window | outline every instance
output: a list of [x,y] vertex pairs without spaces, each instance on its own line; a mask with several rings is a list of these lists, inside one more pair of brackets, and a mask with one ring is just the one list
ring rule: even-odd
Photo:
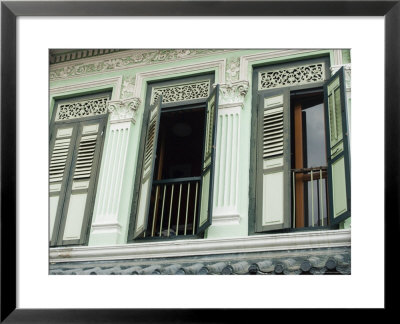
[[97,175],[99,167],[107,113],[106,105],[110,94],[98,94],[95,95],[56,101],[50,126],[49,196],[50,222],[50,246],[73,245],[87,243],[89,227],[93,209]]
[[213,179],[215,158],[216,123],[218,104],[218,85],[212,91],[210,78],[202,77],[165,84],[156,84],[149,87],[142,131],[141,149],[139,155],[129,236],[129,240],[140,238],[172,238],[186,236],[201,236],[205,229],[211,224]]
[[253,84],[258,85],[253,91],[253,129],[252,138],[256,144],[252,151],[252,168],[250,172],[250,205],[249,209],[250,223],[254,222],[253,228],[248,229],[251,233],[298,228],[332,227],[350,216],[350,170],[348,137],[343,68],[330,78],[329,63],[328,59],[321,58],[313,60],[258,68],[254,70]]

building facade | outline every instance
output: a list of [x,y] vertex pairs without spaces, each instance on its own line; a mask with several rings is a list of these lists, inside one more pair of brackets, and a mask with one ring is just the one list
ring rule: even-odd
[[50,274],[351,274],[350,112],[351,98],[351,66],[350,49],[298,49],[266,50],[256,49],[167,49],[159,50],[91,49],[87,50],[50,50],[50,91],[49,214]]

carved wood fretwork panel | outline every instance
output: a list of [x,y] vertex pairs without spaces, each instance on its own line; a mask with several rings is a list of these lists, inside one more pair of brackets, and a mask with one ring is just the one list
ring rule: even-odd
[[58,105],[56,114],[55,121],[71,120],[72,119],[93,116],[99,115],[107,113],[107,105],[108,97],[102,97],[100,98],[90,99],[74,102],[69,103],[65,103]]
[[184,84],[162,87],[157,87],[153,88],[151,99],[151,104],[155,103],[160,95],[162,95],[162,103],[169,103],[187,101],[191,100],[208,98],[210,91],[210,80],[204,80],[206,81],[188,83]]
[[326,79],[325,72],[325,68],[324,63],[314,63],[316,64],[311,64],[293,67],[291,68],[285,68],[269,71],[263,72],[259,72],[259,82],[258,89],[261,90],[297,85],[307,84],[324,81]]

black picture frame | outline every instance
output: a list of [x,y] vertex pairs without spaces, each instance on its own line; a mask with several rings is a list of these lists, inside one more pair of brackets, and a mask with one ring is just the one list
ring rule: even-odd
[[[18,16],[385,16],[385,141],[385,196],[384,200],[385,226],[385,265],[375,263],[372,254],[370,260],[362,260],[365,264],[365,271],[374,271],[374,267],[385,267],[385,309],[389,310],[395,308],[396,298],[392,295],[398,284],[397,268],[394,264],[398,254],[395,248],[400,226],[399,215],[400,196],[398,186],[400,176],[398,171],[400,150],[399,138],[400,104],[400,1],[331,1],[266,1],[103,1],[99,2],[83,1],[1,1],[1,163],[1,314],[0,321],[6,323],[122,323],[167,322],[182,323],[221,322],[234,322],[242,310],[218,309],[211,312],[202,310],[132,309],[16,309],[16,214],[17,210],[16,193],[17,189],[16,176],[17,164],[16,147],[17,140],[16,117],[16,40],[17,35],[16,20]],[[266,314],[261,310],[250,310],[252,319],[260,318]],[[252,296],[241,296],[246,299]]]

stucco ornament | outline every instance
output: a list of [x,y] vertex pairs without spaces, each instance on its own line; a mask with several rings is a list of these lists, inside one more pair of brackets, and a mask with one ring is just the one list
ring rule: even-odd
[[117,52],[118,53],[108,54],[108,58],[94,60],[92,57],[90,62],[86,62],[82,60],[60,63],[63,65],[53,64],[50,68],[50,80],[55,80],[111,71],[152,64],[157,64],[167,62],[171,62],[179,60],[188,59],[226,52],[233,50],[219,49],[173,49],[167,50],[129,50]]
[[226,79],[229,82],[236,81],[239,79],[239,75],[240,67],[239,68],[240,62],[239,58],[233,58],[227,62]]
[[219,103],[222,104],[233,104],[235,103],[243,105],[244,99],[249,89],[249,82],[244,80],[240,81],[237,81],[224,84],[220,84],[220,98]]
[[110,121],[113,122],[124,121],[129,120],[135,123],[136,112],[141,102],[140,98],[128,98],[126,99],[109,101],[108,106],[108,110],[110,114]]
[[126,99],[132,97],[134,93],[135,81],[135,77],[133,76],[126,76],[128,77],[124,77],[122,85],[121,95],[121,99]]

